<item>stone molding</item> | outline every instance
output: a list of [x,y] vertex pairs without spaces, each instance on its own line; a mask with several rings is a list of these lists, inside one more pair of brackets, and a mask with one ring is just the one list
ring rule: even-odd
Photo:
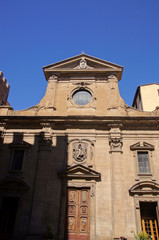
[[129,190],[129,194],[132,195],[159,195],[159,184],[155,182],[147,181],[144,181],[137,183],[132,186]]
[[101,174],[98,172],[82,165],[81,164],[77,164],[77,165],[70,167],[65,171],[60,173],[59,174],[60,177],[66,178],[70,180],[75,179],[93,180],[100,181],[101,179]]
[[0,116],[1,125],[0,126],[7,128],[15,127],[16,128],[17,123],[19,127],[20,128],[27,129],[28,127],[32,129],[35,126],[40,128],[44,122],[49,123],[51,128],[59,129],[57,128],[60,127],[64,127],[63,128],[67,126],[71,128],[73,128],[71,127],[76,128],[80,126],[84,126],[88,128],[93,128],[100,129],[109,130],[112,128],[118,128],[119,125],[119,129],[126,130],[146,130],[148,129],[149,131],[158,129],[157,126],[159,117],[153,117],[149,118],[145,117],[144,118],[137,116],[139,117],[132,117],[126,118],[128,117],[114,116],[113,118],[110,116],[105,117],[89,116],[55,116],[54,117],[50,116],[17,116],[11,115],[13,116]]
[[130,146],[130,148],[132,151],[141,150],[148,150],[153,151],[155,149],[154,146],[155,145],[152,145],[146,142],[138,142]]

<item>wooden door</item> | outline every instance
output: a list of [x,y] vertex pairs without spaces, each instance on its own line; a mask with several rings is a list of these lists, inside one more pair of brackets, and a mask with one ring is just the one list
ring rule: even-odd
[[150,219],[150,218],[148,219],[144,218],[146,219],[142,219],[142,228],[144,232],[145,232],[150,236],[152,236],[152,240],[159,240],[158,230],[157,221],[156,219]]
[[71,240],[89,240],[89,232],[90,234],[89,227],[89,211],[90,197],[90,193],[89,189],[84,188],[80,189],[75,188],[72,188],[68,189],[68,218],[67,222],[68,228],[68,239]]
[[148,234],[150,236],[152,236],[152,240],[159,240],[158,225],[158,220],[157,222],[158,216],[158,211],[157,202],[140,202],[140,209],[142,225],[142,230]]

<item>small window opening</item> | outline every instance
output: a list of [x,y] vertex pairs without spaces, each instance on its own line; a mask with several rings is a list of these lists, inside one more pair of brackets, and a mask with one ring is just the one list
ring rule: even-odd
[[24,150],[15,150],[14,153],[13,159],[12,163],[11,170],[19,171],[22,170],[23,161],[24,155]]

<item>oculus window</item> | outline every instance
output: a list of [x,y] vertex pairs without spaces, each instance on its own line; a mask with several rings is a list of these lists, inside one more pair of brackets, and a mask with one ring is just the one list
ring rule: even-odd
[[91,94],[88,90],[82,89],[75,91],[72,96],[72,99],[74,103],[81,106],[89,104],[92,98],[92,95]]

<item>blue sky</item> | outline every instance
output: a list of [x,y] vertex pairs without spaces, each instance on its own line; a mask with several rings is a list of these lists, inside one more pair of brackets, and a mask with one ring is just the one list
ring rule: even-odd
[[87,54],[124,66],[124,70],[122,79],[119,83],[120,92],[122,97],[128,105],[132,104],[133,99],[137,86],[148,83],[159,82],[158,69],[159,71],[159,0],[79,0],[0,0],[0,7],[0,69],[4,74],[10,85],[9,101],[11,105],[15,110],[24,109],[37,104],[44,95],[47,83],[44,76],[42,67],[47,65],[79,54],[83,51]]

